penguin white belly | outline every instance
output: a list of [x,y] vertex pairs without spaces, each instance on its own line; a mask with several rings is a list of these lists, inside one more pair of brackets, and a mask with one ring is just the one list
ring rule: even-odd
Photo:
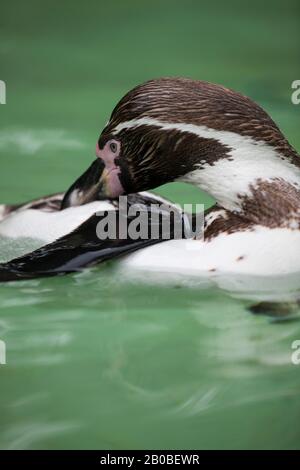
[[174,275],[193,276],[213,276],[225,273],[268,276],[295,273],[300,271],[300,231],[283,228],[269,228],[258,226],[250,231],[241,231],[230,234],[222,233],[206,242],[202,240],[173,240],[161,243],[157,245],[145,248],[130,255],[123,259],[122,263],[125,268],[160,273],[170,273]]
[[62,211],[47,212],[42,210],[26,208],[26,209],[21,208],[6,216],[0,223],[0,236],[14,239],[21,238],[28,238],[41,240],[45,243],[49,243],[71,232],[95,213],[108,210],[114,210],[114,206],[109,201],[96,201],[85,205],[67,208]]

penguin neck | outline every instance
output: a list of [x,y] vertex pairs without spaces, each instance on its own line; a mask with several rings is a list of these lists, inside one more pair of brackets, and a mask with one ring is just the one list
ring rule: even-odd
[[212,196],[220,206],[232,212],[237,213],[253,222],[266,224],[271,225],[297,217],[300,210],[300,166],[295,165],[294,161],[281,155],[274,149],[267,146],[258,145],[254,152],[248,152],[243,148],[238,152],[234,152],[219,159],[213,164],[202,164],[197,167],[179,179],[185,182],[195,185]]

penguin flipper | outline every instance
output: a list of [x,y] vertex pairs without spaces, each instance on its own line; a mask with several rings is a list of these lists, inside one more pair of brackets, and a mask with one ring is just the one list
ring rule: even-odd
[[[0,282],[31,279],[65,274],[73,272],[79,271],[85,267],[94,265],[120,256],[154,244],[163,242],[165,239],[162,235],[161,231],[162,223],[162,217],[156,222],[159,226],[160,234],[159,238],[139,239],[135,240],[127,236],[124,240],[117,235],[114,239],[108,238],[104,240],[100,239],[97,235],[97,225],[101,219],[96,213],[72,232],[30,253],[0,265]],[[150,218],[148,224],[148,228],[153,227],[153,223]],[[127,228],[130,221],[130,217],[126,216]],[[172,226],[171,228],[170,239],[174,236]],[[116,218],[119,226],[120,219]],[[115,212],[119,215],[119,210]]]

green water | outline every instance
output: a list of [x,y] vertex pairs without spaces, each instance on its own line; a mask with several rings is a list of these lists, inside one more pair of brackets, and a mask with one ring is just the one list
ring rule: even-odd
[[[7,365],[0,365],[0,448],[59,448],[300,448],[300,366],[291,364],[292,342],[300,337],[300,322],[274,322],[265,317],[251,315],[247,309],[251,302],[246,299],[237,299],[217,288],[154,285],[123,278],[114,264],[66,277],[0,285],[0,338],[7,344]],[[224,84],[251,96],[268,110],[295,147],[300,150],[299,118],[300,108],[291,104],[291,81],[300,78],[299,55],[299,8],[296,1],[251,2],[251,7],[241,2],[151,1],[126,0],[111,2],[8,2],[1,4],[0,27],[0,78],[7,84],[7,104],[0,107],[0,202],[19,202],[67,188],[92,160],[97,137],[116,101],[131,87],[148,78],[166,75],[187,76]],[[172,184],[158,190],[177,202],[213,202],[209,197],[186,185]]]

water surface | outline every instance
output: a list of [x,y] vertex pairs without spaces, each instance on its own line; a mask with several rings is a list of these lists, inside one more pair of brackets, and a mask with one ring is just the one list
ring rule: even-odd
[[[296,321],[278,321],[248,312],[248,307],[262,297],[257,285],[252,293],[253,299],[211,285],[191,287],[189,283],[156,284],[127,278],[112,264],[65,277],[0,285],[0,338],[7,343],[7,364],[0,367],[0,447],[9,449],[66,448],[300,448],[300,367],[291,363],[291,343],[300,337],[300,323]],[[297,1],[251,2],[251,7],[237,2],[151,1],[79,2],[30,2],[1,5],[0,52],[0,78],[7,82],[7,104],[0,107],[0,201],[14,203],[65,189],[92,161],[96,139],[117,100],[131,87],[149,78],[166,75],[187,76],[224,84],[250,96],[266,108],[296,148],[300,149],[299,108],[290,104],[291,82],[299,77],[299,7]],[[179,203],[204,202],[208,206],[213,202],[208,196],[184,184],[172,184],[159,189],[160,193]],[[1,243],[2,257],[8,255],[9,246]],[[282,296],[280,279],[274,287]],[[292,290],[297,294],[297,281]]]

